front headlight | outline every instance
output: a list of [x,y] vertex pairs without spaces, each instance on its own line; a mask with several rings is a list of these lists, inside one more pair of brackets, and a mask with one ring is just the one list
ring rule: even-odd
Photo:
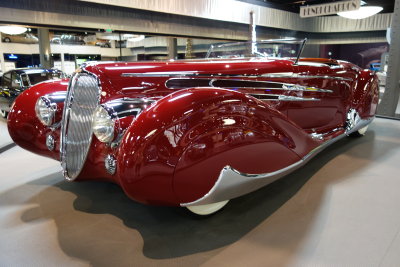
[[104,107],[100,106],[98,106],[95,111],[94,113],[93,122],[93,132],[98,139],[102,142],[110,142],[113,140],[114,136],[114,125],[115,123],[108,112]]
[[55,103],[51,103],[51,102],[47,97],[43,96],[41,96],[37,101],[35,107],[36,114],[38,118],[44,125],[49,126],[53,124],[54,123],[55,115],[57,109],[57,105]]

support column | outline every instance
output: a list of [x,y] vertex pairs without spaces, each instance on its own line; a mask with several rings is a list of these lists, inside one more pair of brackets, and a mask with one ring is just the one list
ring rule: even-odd
[[395,0],[395,5],[391,25],[391,41],[390,46],[388,68],[386,82],[386,86],[385,91],[378,109],[378,114],[386,116],[394,117],[397,105],[398,105],[400,92],[400,60],[399,62],[400,54],[400,0]]
[[193,51],[193,39],[191,38],[187,38],[186,42],[185,55],[185,59],[190,59],[194,58]]
[[1,70],[4,74],[6,72],[5,65],[5,61],[3,51],[0,51],[0,56],[1,66]]
[[61,70],[64,74],[65,72],[65,59],[63,51],[60,55],[61,63]]
[[177,38],[171,38],[173,37],[169,38],[168,39],[167,49],[168,51],[168,59],[177,59]]
[[45,28],[38,28],[39,45],[40,59],[40,64],[41,64],[43,68],[51,68],[50,56],[51,54],[50,46],[49,29]]

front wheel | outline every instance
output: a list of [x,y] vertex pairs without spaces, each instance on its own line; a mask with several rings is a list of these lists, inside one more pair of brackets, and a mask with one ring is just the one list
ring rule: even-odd
[[197,215],[205,216],[213,214],[217,212],[223,208],[229,201],[229,200],[219,202],[210,204],[194,206],[190,206],[186,207],[189,211]]
[[367,131],[368,127],[368,125],[350,134],[350,136],[357,137],[359,137],[364,136]]

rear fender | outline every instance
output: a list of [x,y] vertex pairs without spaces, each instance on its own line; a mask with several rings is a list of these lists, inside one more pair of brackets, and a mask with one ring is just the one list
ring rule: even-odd
[[354,92],[351,106],[356,110],[361,118],[367,118],[371,117],[375,115],[378,103],[379,97],[379,84],[377,76],[373,72],[369,70],[362,70],[359,75],[357,83]]

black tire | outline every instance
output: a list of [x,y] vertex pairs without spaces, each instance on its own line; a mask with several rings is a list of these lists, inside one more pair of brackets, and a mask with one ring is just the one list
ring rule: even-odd
[[3,42],[10,43],[11,41],[12,40],[8,37],[5,37],[3,40]]

